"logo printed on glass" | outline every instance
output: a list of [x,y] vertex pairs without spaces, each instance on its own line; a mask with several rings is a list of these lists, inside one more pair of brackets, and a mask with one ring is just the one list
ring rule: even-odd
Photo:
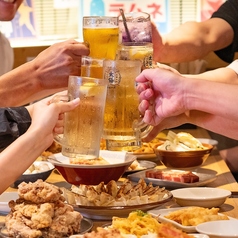
[[148,55],[144,58],[143,63],[143,67],[146,68],[154,68],[152,67],[153,65],[153,57],[150,53],[150,55]]
[[108,79],[109,85],[109,86],[111,85],[116,86],[114,85],[119,85],[121,81],[121,75],[119,70],[111,67],[109,68],[105,71],[104,77],[107,81]]

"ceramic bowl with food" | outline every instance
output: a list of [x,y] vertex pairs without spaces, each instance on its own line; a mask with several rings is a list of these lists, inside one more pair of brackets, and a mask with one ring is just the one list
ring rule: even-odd
[[69,158],[62,155],[61,153],[55,154],[49,157],[49,161],[53,163],[57,169],[68,183],[76,185],[84,184],[89,185],[96,185],[102,182],[107,183],[112,180],[117,181],[124,173],[133,162],[136,158],[136,156],[128,154],[125,152],[110,151],[104,150],[100,150],[100,157],[108,163],[104,164],[72,164]]
[[196,167],[202,165],[206,160],[209,156],[213,148],[213,146],[209,144],[202,143],[202,144],[204,148],[202,149],[197,150],[181,151],[173,151],[161,149],[156,148],[154,151],[158,158],[166,167],[171,168],[185,168]]
[[232,193],[228,190],[218,188],[202,187],[193,187],[189,188],[184,188],[172,190],[171,192],[173,195],[177,204],[181,206],[198,206],[207,208],[218,207],[222,205],[231,194]]
[[13,184],[13,187],[17,188],[20,183],[24,182],[28,183],[38,181],[36,180],[41,179],[44,181],[48,178],[55,167],[52,163],[45,161],[35,161]]

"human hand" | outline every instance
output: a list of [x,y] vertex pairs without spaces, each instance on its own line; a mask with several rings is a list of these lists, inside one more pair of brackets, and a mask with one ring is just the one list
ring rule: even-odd
[[26,107],[32,119],[32,121],[31,125],[28,130],[29,131],[33,131],[31,130],[38,131],[42,137],[42,133],[44,138],[47,145],[46,148],[51,145],[54,137],[54,134],[62,134],[63,132],[63,125],[64,113],[72,110],[78,106],[79,104],[79,98],[77,98],[71,101],[67,102],[66,101],[54,100],[54,97],[61,95],[62,95],[62,93],[60,94],[56,94],[50,97],[46,98],[31,105]]
[[143,116],[144,114],[143,120],[144,122],[153,126],[159,125],[163,120],[168,118],[177,116],[186,112],[186,102],[184,98],[185,96],[183,91],[184,85],[187,81],[181,74],[174,73],[168,70],[158,68],[156,69],[150,69],[144,70],[136,79],[137,84],[138,82],[137,91],[139,94],[140,102],[139,109]]
[[81,61],[81,55],[89,55],[89,49],[84,43],[80,43],[74,40],[69,40],[54,44],[39,54],[32,62],[36,71],[38,76],[39,84],[43,90],[50,89],[55,89],[60,88],[62,89],[67,87],[68,79],[69,75],[80,75]]

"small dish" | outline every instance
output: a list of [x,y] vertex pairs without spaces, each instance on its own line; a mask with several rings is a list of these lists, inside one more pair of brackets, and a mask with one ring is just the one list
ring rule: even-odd
[[[181,210],[181,207],[176,207],[174,208],[170,208],[164,209],[156,208],[152,210],[146,211],[150,214],[156,217],[157,217],[158,221],[164,223],[170,223],[176,227],[188,233],[190,233],[197,232],[196,227],[197,226],[186,226],[182,225],[179,223],[175,221],[169,219],[164,216],[166,216],[171,212],[179,210]],[[229,217],[227,217],[231,220],[236,220],[236,219]],[[223,216],[223,214],[218,213],[218,215]],[[199,233],[206,234],[205,232],[201,232]]]
[[52,163],[45,161],[36,161],[32,164],[39,167],[40,166],[48,165],[47,166],[48,170],[43,170],[45,171],[35,173],[23,174],[13,183],[12,187],[17,188],[20,183],[24,182],[28,183],[30,182],[34,182],[38,180],[38,179],[42,179],[44,181],[49,177],[51,173],[54,169],[55,167]]
[[16,192],[5,192],[0,195],[0,212],[4,214],[8,214],[10,211],[10,207],[9,209],[8,203],[9,201],[14,200],[14,201],[19,198],[18,193]]
[[138,163],[141,168],[132,170],[125,170],[127,171],[123,174],[129,174],[134,173],[139,171],[143,171],[143,170],[155,168],[157,164],[151,161],[143,160],[139,160]]
[[161,149],[156,148],[154,151],[158,158],[166,167],[171,168],[177,169],[188,168],[196,167],[201,165],[206,161],[210,154],[213,148],[212,144],[208,144],[202,143],[204,147],[204,149],[197,150],[181,151],[172,151]]
[[218,207],[222,205],[231,194],[232,193],[228,190],[218,188],[202,187],[193,187],[189,188],[183,188],[170,191],[173,195],[177,204],[181,206],[198,206],[207,208]]
[[[157,185],[159,186],[168,188],[173,189],[191,187],[198,187],[207,185],[209,183],[213,182],[216,178],[216,176],[217,172],[213,170],[201,168],[197,168],[192,170],[191,171],[199,177],[199,182],[191,183],[184,183],[180,182],[170,181],[159,179],[151,178],[147,178],[145,174],[145,170],[130,174],[127,176],[129,180],[136,182],[137,182],[141,179],[143,179],[147,182],[145,183],[152,183],[153,185]],[[184,170],[176,170],[166,169],[163,171],[186,171]]]
[[200,233],[206,234],[211,238],[238,238],[238,228],[237,230],[238,224],[238,220],[236,219],[232,219],[234,220],[215,221],[212,221],[200,224],[196,226],[196,231]]

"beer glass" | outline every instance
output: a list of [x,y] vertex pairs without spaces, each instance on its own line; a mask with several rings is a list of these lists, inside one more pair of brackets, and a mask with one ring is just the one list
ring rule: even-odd
[[120,33],[122,37],[122,42],[152,42],[152,30],[150,16],[148,13],[142,12],[130,12],[124,14],[125,18],[124,20],[121,14],[119,17],[119,27]]
[[153,68],[153,44],[148,42],[123,42],[125,43],[121,43],[118,47],[117,54],[116,58],[122,60],[134,60],[136,59],[141,60],[142,64],[142,70],[144,69]]
[[136,91],[135,79],[141,72],[141,60],[104,60],[104,64],[103,71],[104,79],[108,81],[108,87],[105,110],[104,119],[103,139],[106,141],[106,148],[109,150],[119,150],[132,151],[141,147],[141,138],[147,135],[152,128],[149,126],[143,123],[138,109],[139,101],[139,97]]
[[115,59],[117,47],[119,42],[119,36],[118,17],[96,16],[87,16],[83,17],[83,34],[84,42],[88,43],[89,45],[90,51],[90,55],[89,56],[96,58]]
[[73,110],[69,112],[65,113],[64,124],[64,134],[56,136],[55,140],[62,145],[62,154],[71,158],[78,158],[89,159],[98,158],[100,149],[100,142],[102,134],[103,128],[103,124],[104,112],[107,88],[107,81],[100,79],[87,77],[73,76],[69,76],[68,87],[68,97],[70,101],[78,97],[80,98],[80,102],[78,107]]
[[87,56],[82,56],[81,63],[81,76],[83,76],[97,78],[103,79],[103,59],[99,59]]

